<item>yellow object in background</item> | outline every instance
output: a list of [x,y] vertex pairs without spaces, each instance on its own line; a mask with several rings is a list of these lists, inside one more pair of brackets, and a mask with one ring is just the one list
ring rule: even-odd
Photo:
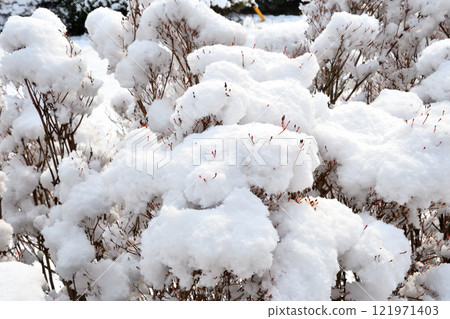
[[253,6],[254,11],[258,14],[262,21],[263,21],[267,20],[265,18],[257,6],[255,6],[257,5]]

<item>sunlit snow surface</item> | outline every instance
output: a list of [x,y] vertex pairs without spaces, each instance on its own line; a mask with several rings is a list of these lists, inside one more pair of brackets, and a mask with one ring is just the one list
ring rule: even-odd
[[0,262],[0,301],[43,301],[45,296],[43,289],[46,284],[39,264],[34,264],[33,266],[18,262],[12,261],[7,262]]

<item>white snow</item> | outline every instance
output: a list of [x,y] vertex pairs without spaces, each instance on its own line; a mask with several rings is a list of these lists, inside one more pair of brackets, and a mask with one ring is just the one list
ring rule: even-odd
[[375,101],[371,103],[371,106],[384,111],[397,118],[405,120],[411,120],[416,117],[426,112],[423,102],[415,93],[392,90],[384,89],[386,90],[381,91],[380,94]]
[[[336,159],[340,165],[337,170],[339,181],[348,195],[363,201],[371,188],[387,201],[395,201],[401,204],[409,203],[417,207],[428,207],[431,201],[438,201],[448,202],[450,199],[446,190],[450,185],[446,174],[442,174],[450,169],[450,162],[445,159],[449,153],[448,135],[450,131],[448,103],[436,103],[426,110],[418,104],[414,95],[409,95],[412,100],[394,108],[396,102],[390,97],[392,93],[384,93],[371,106],[360,102],[352,102],[343,104],[328,112],[314,128],[313,135],[321,146],[322,156],[326,159]],[[400,118],[383,111],[388,107],[381,105],[391,105],[391,100],[393,107],[388,112],[401,115]],[[413,115],[416,110],[420,112],[412,119],[406,121],[403,117]]]
[[426,77],[418,86],[414,87],[412,91],[418,94],[425,101],[430,102],[450,100],[450,90],[446,84],[450,81],[450,39],[435,42],[429,46],[422,52],[417,64],[417,69],[420,74]]
[[13,233],[13,229],[11,225],[7,223],[2,219],[0,219],[0,251],[4,251],[8,249],[9,245],[12,240]]
[[355,245],[342,256],[342,265],[347,269],[354,271],[360,279],[360,282],[349,283],[347,287],[349,294],[349,298],[355,300],[387,300],[391,293],[404,278],[410,266],[410,256],[411,258],[410,244],[404,235],[402,230],[378,220],[366,214],[360,214],[365,228],[361,237],[356,245]]
[[265,22],[255,23],[252,18],[248,17],[243,21],[243,25],[247,28],[248,35],[247,40],[247,46],[252,47],[271,52],[283,53],[289,57],[297,56],[306,51],[307,42],[305,33],[308,25],[303,16],[277,17],[271,17],[267,16]]
[[[38,9],[29,17],[11,17],[7,22],[0,37],[0,44],[7,53],[1,58],[0,67],[2,75],[17,86],[26,81],[39,92],[46,93],[52,91],[55,95],[59,94],[66,97],[58,101],[54,102],[59,118],[62,123],[68,122],[70,112],[77,112],[88,115],[96,104],[87,107],[81,98],[95,96],[101,83],[90,78],[83,60],[78,57],[79,49],[75,44],[69,42],[64,35],[65,29],[61,22],[56,15],[45,9]],[[30,117],[25,111],[23,116]]]
[[365,14],[359,15],[353,15],[346,12],[339,12],[334,14],[325,29],[314,42],[311,47],[311,51],[318,54],[319,59],[332,59],[336,55],[342,41],[344,47],[349,51],[369,45],[375,38],[379,31],[379,22],[373,17]]
[[[137,40],[147,40],[158,41],[161,37],[157,27],[163,23],[167,23],[179,21],[183,21],[187,30],[187,36],[192,36],[197,45],[206,44],[206,45],[219,44],[233,45],[232,43],[239,45],[245,43],[246,39],[246,34],[244,28],[239,24],[231,21],[217,14],[205,4],[196,0],[187,0],[183,1],[173,0],[155,0],[149,7],[144,10],[137,33]],[[195,32],[189,32],[189,30],[195,30]]]
[[5,301],[43,301],[45,296],[43,288],[45,285],[45,281],[41,271],[40,266],[36,265],[31,266],[20,262],[9,261],[11,262],[0,262],[0,300]]
[[[46,245],[49,249],[52,256],[55,260],[56,266],[56,272],[64,279],[71,280],[76,272],[84,267],[94,259],[95,255],[95,251],[93,246],[91,246],[83,230],[78,226],[68,222],[62,221],[54,224],[43,229],[42,232],[46,240]],[[66,238],[63,240],[60,238]]]
[[204,286],[213,286],[217,279],[226,268],[242,278],[248,278],[255,274],[261,274],[272,265],[272,252],[277,245],[278,237],[276,232],[268,218],[269,213],[267,209],[255,195],[251,194],[248,189],[236,188],[224,201],[221,205],[207,210],[179,209],[172,206],[163,206],[161,213],[143,234],[142,243],[142,257],[141,266],[142,272],[147,281],[158,289],[162,288],[164,283],[164,274],[169,270],[180,279],[180,286],[185,287],[192,285],[192,271],[197,270],[202,270],[199,285]]
[[8,179],[6,175],[3,171],[0,171],[0,196],[7,191],[6,184],[4,183],[6,183]]
[[[292,60],[280,53],[271,53],[244,47],[236,47],[212,46],[197,50],[188,57],[189,63],[193,72],[202,74],[202,82],[188,89],[185,94],[176,101],[177,106],[171,120],[177,122],[175,128],[178,134],[189,132],[195,127],[197,122],[207,115],[213,114],[225,124],[260,122],[280,125],[283,115],[286,120],[285,126],[290,121],[289,129],[309,133],[314,124],[314,112],[317,110],[314,99],[306,88],[310,85],[318,66],[314,55],[306,54]],[[182,122],[178,123],[180,117]]]
[[450,300],[450,288],[448,284],[448,279],[450,275],[450,264],[443,264],[439,266],[430,270],[419,276],[418,281],[419,283],[424,285],[426,289],[430,290],[433,294],[434,298],[432,299],[439,301],[446,301]]
[[[89,264],[86,269],[82,272],[77,273],[76,277],[77,287],[81,292],[85,291],[94,294],[88,297],[88,301],[114,301],[127,300],[130,294],[130,280],[128,276],[129,270],[122,265],[122,263],[111,261],[113,260],[105,259],[95,263]],[[87,284],[93,281],[91,280],[97,280],[96,285],[93,287]]]
[[[350,12],[349,2],[327,1],[321,26],[324,31],[313,36],[305,18],[298,17],[255,23],[249,16],[242,25],[215,14],[207,5],[230,6],[234,1],[157,0],[142,2],[142,15],[135,39],[129,17],[102,7],[89,14],[86,24],[90,36],[76,38],[74,44],[62,34],[66,28],[49,10],[39,9],[29,18],[11,17],[0,36],[2,82],[8,85],[5,97],[0,89],[0,192],[3,218],[0,222],[0,251],[7,251],[22,232],[34,236],[43,235],[58,279],[75,280],[78,295],[86,294],[87,300],[125,300],[144,297],[135,287],[142,285],[161,290],[178,277],[180,287],[189,289],[197,278],[199,287],[214,287],[226,269],[239,280],[246,279],[243,289],[254,296],[259,287],[267,291],[266,298],[277,300],[330,300],[339,270],[354,273],[358,279],[346,282],[347,300],[387,300],[400,283],[406,284],[399,292],[431,300],[449,300],[450,294],[445,283],[450,275],[446,264],[405,278],[411,266],[411,246],[402,229],[373,218],[366,212],[355,214],[351,208],[366,210],[368,194],[374,192],[380,200],[406,205],[409,210],[408,222],[419,228],[448,212],[450,181],[450,126],[449,107],[450,41],[434,38],[428,47],[400,27],[398,1],[390,1],[385,21],[366,14],[331,13],[330,7]],[[380,84],[380,77],[373,78],[379,94],[370,105],[361,101],[367,94],[362,86],[348,102],[342,98],[329,108],[327,95],[317,92],[317,77],[343,49],[349,56],[343,72],[349,83],[392,67],[380,42],[383,37],[392,40],[397,32],[406,32],[400,48],[416,47],[419,61]],[[25,78],[41,99],[67,94],[67,99],[50,106],[59,122],[67,124],[72,115],[85,116],[75,136],[76,149],[40,166],[27,164],[29,149],[38,159],[37,140],[45,142],[45,131],[25,85]],[[20,262],[0,262],[0,299],[44,300],[43,276],[38,265],[29,266],[31,255]],[[423,12],[403,22],[419,36],[427,37],[450,10],[446,2],[437,0],[426,3],[413,0],[410,9]],[[329,177],[337,186],[337,197],[348,199],[349,207],[334,199],[323,198],[313,189],[315,171],[323,159],[337,163],[336,174]],[[449,256],[442,232],[421,249],[434,249],[442,256]],[[34,192],[39,187],[46,188],[59,203],[37,204]],[[66,299],[65,290],[48,292],[47,298]],[[407,85],[405,92],[391,88],[404,80]],[[81,102],[85,97],[96,99],[91,106]],[[57,168],[59,181],[55,184],[51,175]],[[427,216],[426,222],[416,217],[418,210]],[[144,103],[145,112],[139,113],[137,101]],[[355,57],[364,51],[361,61]]]
[[119,12],[106,8],[101,7],[88,14],[85,25],[92,43],[92,47],[96,50],[101,58],[106,58],[108,61],[110,70],[114,70],[116,65],[126,56],[126,49],[133,39],[133,36],[131,32],[131,25],[126,21],[124,16]]
[[307,197],[298,202],[291,201],[286,203],[282,201],[279,210],[274,213],[273,222],[276,227],[281,240],[274,252],[274,262],[271,268],[271,278],[266,275],[265,285],[269,288],[274,300],[329,300],[333,283],[339,270],[338,257],[344,253],[354,245],[362,234],[363,226],[361,218],[351,212],[351,210],[336,201],[319,198]]
[[117,65],[115,75],[121,86],[125,88],[131,88],[135,87],[139,94],[144,88],[139,87],[138,83],[148,83],[149,77],[153,74],[167,73],[171,58],[170,50],[155,42],[149,41],[134,41],[128,48],[128,55]]

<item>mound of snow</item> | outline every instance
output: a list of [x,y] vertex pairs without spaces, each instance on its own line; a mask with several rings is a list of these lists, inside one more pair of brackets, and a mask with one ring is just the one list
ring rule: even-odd
[[423,50],[416,66],[419,73],[427,77],[417,86],[411,90],[416,93],[425,101],[429,102],[450,100],[450,89],[448,85],[450,78],[450,39],[447,39],[435,42]]
[[356,15],[345,12],[334,13],[330,21],[323,32],[317,37],[311,47],[310,51],[316,53],[320,60],[333,59],[342,43],[346,50],[350,51],[356,49],[364,47],[371,43],[379,33],[379,23],[377,19],[366,14]]
[[214,115],[216,119],[226,125],[259,122],[281,125],[281,119],[285,115],[286,123],[290,122],[288,130],[299,131],[309,133],[314,125],[314,115],[327,105],[319,103],[313,98],[307,88],[311,83],[319,67],[313,54],[306,54],[295,59],[288,59],[284,54],[264,52],[260,50],[240,47],[213,46],[200,49],[192,53],[188,59],[193,72],[202,74],[202,80],[199,84],[189,88],[184,95],[177,100],[175,111],[172,116],[177,134],[183,134],[190,133],[203,117]]
[[385,300],[403,279],[409,267],[410,261],[409,243],[401,231],[393,226],[380,222],[369,216],[354,214],[349,208],[335,200],[307,197],[296,202],[292,201],[280,204],[280,209],[271,216],[280,237],[280,242],[274,252],[274,260],[270,275],[263,284],[269,289],[275,300],[330,300],[331,288],[335,283],[337,272],[343,269],[356,272],[361,282],[346,283],[353,300]]
[[272,252],[277,245],[278,237],[276,232],[268,218],[269,213],[267,207],[254,195],[248,190],[236,187],[220,206],[206,210],[184,209],[179,210],[172,206],[164,206],[161,211],[161,215],[156,217],[149,225],[142,238],[142,253],[141,270],[147,282],[158,289],[163,287],[165,276],[168,270],[180,279],[180,286],[185,287],[192,285],[192,271],[197,270],[202,270],[199,285],[213,286],[217,279],[225,269],[232,270],[234,274],[242,278],[249,278],[254,274],[261,274],[272,265]]
[[43,289],[45,285],[45,281],[42,273],[40,267],[27,265],[19,262],[0,262],[0,301],[43,301],[45,297]]
[[[312,185],[313,179],[312,173],[320,163],[317,146],[314,139],[306,134],[287,131],[280,134],[281,128],[270,124],[252,123],[251,124],[213,127],[200,134],[192,134],[184,139],[182,143],[174,148],[169,162],[161,168],[155,172],[155,178],[159,179],[161,183],[158,187],[166,200],[170,198],[175,199],[184,192],[184,198],[187,202],[204,208],[216,205],[223,201],[235,188],[242,187],[258,186],[264,188],[268,194],[277,194],[286,191],[300,191]],[[277,178],[268,179],[267,176],[273,176]]]
[[349,249],[357,242],[363,231],[363,225],[360,217],[352,213],[350,209],[336,201],[319,198],[307,197],[297,203],[293,201],[281,202],[279,211],[274,212],[272,218],[280,237],[280,242],[274,252],[274,260],[270,275],[264,284],[269,290],[275,300],[330,300],[331,288],[334,284],[339,267],[338,257]]
[[137,33],[137,40],[146,40],[157,41],[161,39],[160,30],[162,24],[178,23],[181,22],[181,26],[177,27],[179,30],[186,29],[186,36],[192,36],[197,45],[206,44],[206,45],[219,44],[223,44],[232,45],[232,43],[240,45],[244,44],[246,40],[246,34],[245,30],[240,24],[231,21],[217,14],[204,3],[197,0],[185,0],[181,1],[173,0],[156,0],[150,4],[150,6],[144,10]]
[[366,214],[360,214],[364,224],[367,226],[357,244],[354,246],[342,256],[342,265],[348,270],[354,271],[359,276],[360,282],[347,283],[347,290],[349,293],[349,298],[355,300],[386,300],[399,283],[403,281],[410,266],[410,245],[402,230],[378,220]]
[[[395,94],[391,91],[383,93],[377,101],[370,105],[359,102],[346,103],[331,110],[321,117],[314,129],[313,134],[321,147],[321,153],[324,158],[330,160],[336,159],[340,165],[337,169],[338,180],[347,196],[365,201],[365,197],[371,188],[388,201],[394,201],[400,204],[410,204],[417,207],[429,207],[431,202],[450,202],[450,197],[447,190],[450,186],[450,180],[444,172],[450,171],[450,163],[447,159],[450,153],[450,144],[448,138],[450,131],[450,120],[448,103],[437,103],[426,109],[421,107],[414,95],[405,93]],[[419,109],[419,113],[410,120],[403,119],[414,114]],[[403,95],[405,104],[399,104],[398,99]]]
[[306,19],[302,16],[288,16],[288,21],[277,21],[275,24],[268,21],[254,25],[250,17],[246,18],[244,22],[244,26],[247,26],[248,36],[247,45],[259,49],[272,52],[284,53],[288,57],[298,56],[300,52],[306,50],[307,41],[305,33],[308,26]]
[[116,66],[126,55],[126,49],[133,41],[132,26],[121,13],[107,8],[100,7],[89,13],[85,23],[86,28],[92,41],[91,44],[98,53],[101,59],[106,58],[108,61],[110,70],[114,70]]

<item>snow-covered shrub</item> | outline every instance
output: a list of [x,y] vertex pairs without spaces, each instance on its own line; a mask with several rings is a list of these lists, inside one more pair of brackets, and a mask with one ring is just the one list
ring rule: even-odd
[[[448,102],[442,102],[425,105],[415,93],[384,90],[374,102],[369,105],[361,102],[352,102],[339,104],[326,115],[324,114],[312,133],[323,148],[322,156],[328,164],[327,168],[321,168],[317,173],[314,186],[322,196],[336,197],[356,211],[368,211],[377,218],[402,228],[410,240],[413,253],[413,266],[416,272],[421,272],[448,260],[448,247],[450,235],[448,203],[450,199],[444,188],[449,187],[447,175],[441,173],[449,171],[448,161],[443,160],[450,151],[446,138],[449,133]],[[405,296],[415,298],[419,296],[409,288],[399,292]]]
[[446,40],[437,41],[432,44],[422,51],[418,60],[417,69],[419,74],[425,77],[420,84],[415,87],[411,90],[416,93],[426,102],[434,102],[450,100],[450,88],[446,84],[450,79],[450,39],[444,39]]
[[119,12],[111,10],[107,8],[98,8],[89,14],[86,20],[86,28],[92,41],[92,45],[101,58],[107,59],[109,64],[109,68],[113,71],[118,63],[126,56],[127,48],[134,40],[134,35],[132,32],[132,24]]
[[278,52],[283,53],[289,57],[298,57],[306,52],[307,42],[305,32],[308,26],[307,22],[303,19],[299,20],[296,16],[294,21],[284,21],[279,23],[267,24],[262,23],[257,25],[253,23],[252,19],[248,18],[243,23],[248,29],[248,39],[247,43],[251,43],[256,48],[272,52]]
[[[294,59],[289,59],[284,54],[266,52],[261,50],[237,46],[229,47],[216,45],[203,48],[192,53],[188,58],[191,68],[202,80],[199,84],[189,88],[183,96],[177,100],[175,112],[172,116],[172,121],[175,125],[175,131],[180,135],[206,129],[211,121],[207,119],[214,115],[214,121],[225,125],[239,123],[263,122],[280,125],[283,115],[291,124],[291,128],[298,131],[309,132],[313,124],[315,101],[306,88],[310,85],[318,68],[315,57],[309,53]],[[288,85],[295,85],[295,90],[288,90],[281,97],[279,93]],[[290,83],[300,77],[299,83]]]
[[239,24],[231,22],[225,18],[218,15],[201,2],[194,0],[183,1],[173,0],[168,1],[155,1],[144,11],[137,34],[137,39],[161,42],[170,50],[177,63],[177,67],[182,70],[183,76],[180,84],[184,88],[191,86],[197,82],[195,75],[192,75],[187,59],[188,54],[203,45],[223,44],[228,45],[240,45],[245,43],[246,39],[246,35],[243,29]]
[[388,298],[397,287],[398,283],[402,282],[406,274],[410,267],[410,260],[409,256],[410,246],[404,235],[402,230],[378,220],[366,213],[358,215],[362,218],[365,229],[357,244],[343,254],[342,259],[342,264],[345,269],[350,269],[358,276],[360,283],[355,281],[347,283],[346,288],[348,295],[345,297],[351,300],[384,300]]
[[[335,104],[337,100],[344,92],[349,91],[346,97],[347,101],[352,95],[368,77],[378,69],[378,62],[370,59],[369,53],[365,51],[374,45],[374,41],[379,32],[379,23],[376,19],[365,14],[361,15],[356,15],[345,12],[338,12],[334,14],[324,30],[314,41],[309,49],[317,55],[322,67],[320,73],[316,79],[315,89],[325,93],[329,96],[331,104]],[[346,82],[352,81],[352,87],[350,92]]]
[[115,76],[123,87],[129,89],[136,100],[136,107],[128,113],[135,122],[156,128],[159,124],[153,124],[152,103],[156,100],[165,100],[157,105],[167,105],[165,113],[170,113],[173,101],[183,93],[188,87],[198,83],[198,76],[191,71],[187,58],[189,54],[198,48],[210,44],[219,44],[234,45],[244,44],[246,40],[246,34],[243,27],[215,13],[202,2],[195,0],[182,1],[172,0],[170,1],[154,1],[150,5],[146,3],[134,2],[138,9],[133,10],[131,5],[126,18],[117,12],[103,8],[97,9],[89,15],[86,23],[94,48],[99,52],[100,56],[108,59],[111,69],[116,71]]
[[[398,296],[426,299],[426,290],[421,291],[414,277],[448,260],[449,218],[448,203],[450,199],[440,186],[449,184],[445,173],[450,169],[444,159],[449,150],[446,137],[448,133],[448,89],[445,85],[448,72],[448,37],[449,1],[333,1],[316,0],[302,7],[310,25],[306,33],[310,43],[308,49],[316,54],[320,70],[310,91],[323,91],[329,98],[329,103],[335,109],[321,113],[320,118],[311,133],[317,140],[327,165],[319,168],[316,174],[313,188],[322,196],[336,198],[357,212],[368,211],[377,218],[402,228],[410,241],[413,254],[410,276],[402,287],[395,292]],[[373,102],[368,104],[356,101]]]
[[[94,100],[100,85],[87,70],[85,61],[79,56],[79,49],[65,34],[65,27],[56,15],[46,9],[38,9],[29,17],[14,16],[8,20],[0,37],[0,43],[5,52],[0,61],[0,68],[3,82],[15,86],[17,93],[12,96],[8,96],[7,105],[2,107],[0,117],[0,132],[1,136],[0,151],[2,159],[1,169],[7,175],[6,190],[2,195],[2,217],[13,227],[15,239],[23,250],[19,251],[19,257],[24,254],[23,261],[29,263],[36,261],[40,262],[48,283],[54,290],[53,271],[48,249],[44,244],[45,240],[41,231],[51,207],[60,204],[64,197],[64,191],[68,186],[66,181],[76,182],[75,176],[82,176],[92,169],[98,169],[102,163],[92,135],[88,138],[93,140],[85,143],[86,138],[81,138],[79,130],[86,134],[91,133],[83,123],[83,119],[89,116],[96,104]],[[72,171],[68,177],[67,166],[72,166]]]
[[[8,18],[15,15],[26,16],[30,16],[38,7],[46,8],[57,14],[67,28],[68,33],[72,36],[85,34],[85,21],[89,13],[98,8],[103,7],[118,11],[124,14],[128,11],[129,17],[133,25],[137,25],[143,11],[153,0],[79,0],[75,1],[71,0],[2,0],[0,3],[0,32]],[[224,14],[237,11],[254,5],[254,0],[201,0],[207,5],[216,11]]]
[[[0,224],[3,261],[15,259],[29,265],[36,261],[42,265],[48,300],[331,300],[447,299],[446,287],[439,284],[448,274],[450,229],[448,164],[450,127],[447,89],[429,89],[448,63],[445,22],[425,24],[414,32],[428,34],[428,42],[419,41],[412,66],[414,82],[394,82],[381,71],[384,63],[403,62],[412,57],[395,58],[397,47],[383,54],[381,40],[387,34],[386,21],[397,21],[396,27],[407,25],[394,8],[358,6],[355,1],[320,2],[324,9],[317,35],[309,29],[307,38],[300,34],[307,28],[303,22],[259,29],[247,19],[244,27],[224,19],[198,0],[129,1],[127,16],[101,7],[86,19],[92,46],[109,63],[109,70],[122,86],[110,101],[124,135],[113,141],[112,158],[103,153],[89,119],[97,89],[76,46],[63,36],[64,25],[47,11],[39,10],[30,18],[11,18],[0,40],[5,53],[0,62],[5,81],[18,87],[16,94],[9,89],[0,116],[1,169],[8,179],[2,192],[2,215],[7,224]],[[439,21],[448,4],[440,1],[441,11],[410,1],[425,15],[413,15],[420,20],[429,14]],[[273,43],[261,33],[265,29],[277,39]],[[55,280],[62,281],[64,289],[56,291]],[[368,82],[380,85],[375,92]],[[12,27],[22,32],[13,37]],[[412,36],[406,28],[404,38]]]
[[[437,38],[448,37],[448,24],[450,12],[450,5],[448,1],[437,0],[424,2],[419,0],[371,1],[347,0],[343,1],[331,0],[313,0],[308,4],[300,7],[308,19],[310,25],[307,35],[312,44],[311,49],[314,53],[319,42],[322,49],[318,48],[318,59],[321,66],[315,89],[325,92],[330,98],[330,103],[333,104],[340,98],[347,100],[356,93],[363,93],[360,98],[370,102],[385,88],[391,89],[408,90],[418,82],[418,77],[416,65],[419,54],[430,42]],[[349,21],[350,13],[355,17]],[[372,17],[364,19],[364,15]],[[351,37],[358,40],[352,42]],[[365,90],[360,90],[363,85]],[[352,33],[358,36],[353,37]]]
[[[124,298],[128,293],[134,298],[193,300],[270,299],[345,299],[345,279],[336,284],[336,278],[347,271],[358,278],[351,299],[386,299],[403,279],[409,266],[409,242],[395,227],[354,215],[349,208],[336,201],[313,196],[314,171],[320,163],[317,144],[312,136],[316,126],[330,118],[326,97],[322,94],[312,95],[309,90],[319,68],[315,53],[282,52],[280,43],[271,48],[246,47],[246,30],[214,14],[201,3],[192,0],[151,2],[136,21],[103,9],[92,12],[87,24],[94,47],[109,63],[121,85],[132,93],[134,101],[122,91],[112,102],[120,118],[129,120],[129,132],[125,144],[132,143],[135,136],[154,141],[154,147],[170,153],[170,161],[149,175],[129,167],[129,158],[139,155],[127,147],[121,149],[106,170],[92,174],[71,189],[63,203],[51,209],[50,216],[56,222],[45,227],[43,232],[60,274],[67,277],[74,273],[77,288],[76,294],[90,299],[103,299],[102,287],[110,287],[115,279],[120,293],[111,298]],[[101,273],[114,257],[118,273],[95,288],[88,285],[96,279],[90,273]],[[279,149],[286,149],[288,158],[299,152],[306,161],[299,166],[292,162],[281,166]],[[96,229],[87,232],[92,244],[70,225],[87,219],[97,221],[86,225]],[[93,22],[104,19],[115,40],[122,39],[116,46]],[[372,255],[378,247],[370,246],[372,242],[384,249],[384,255],[374,262]],[[73,232],[74,240],[58,243],[60,233]],[[360,49],[364,46],[356,38],[349,38],[345,45]],[[248,155],[247,149],[257,148],[264,164]],[[377,21],[370,18],[368,22],[376,37]],[[76,246],[81,255],[76,259],[69,252]],[[83,267],[92,257],[103,262]],[[384,276],[384,283],[381,288],[372,284]],[[158,138],[152,137],[155,132],[165,133]],[[367,35],[353,31],[353,37]],[[370,297],[360,292],[370,289]],[[401,104],[399,112],[408,113]],[[140,125],[151,128],[133,129]],[[372,250],[361,253],[369,245]]]

